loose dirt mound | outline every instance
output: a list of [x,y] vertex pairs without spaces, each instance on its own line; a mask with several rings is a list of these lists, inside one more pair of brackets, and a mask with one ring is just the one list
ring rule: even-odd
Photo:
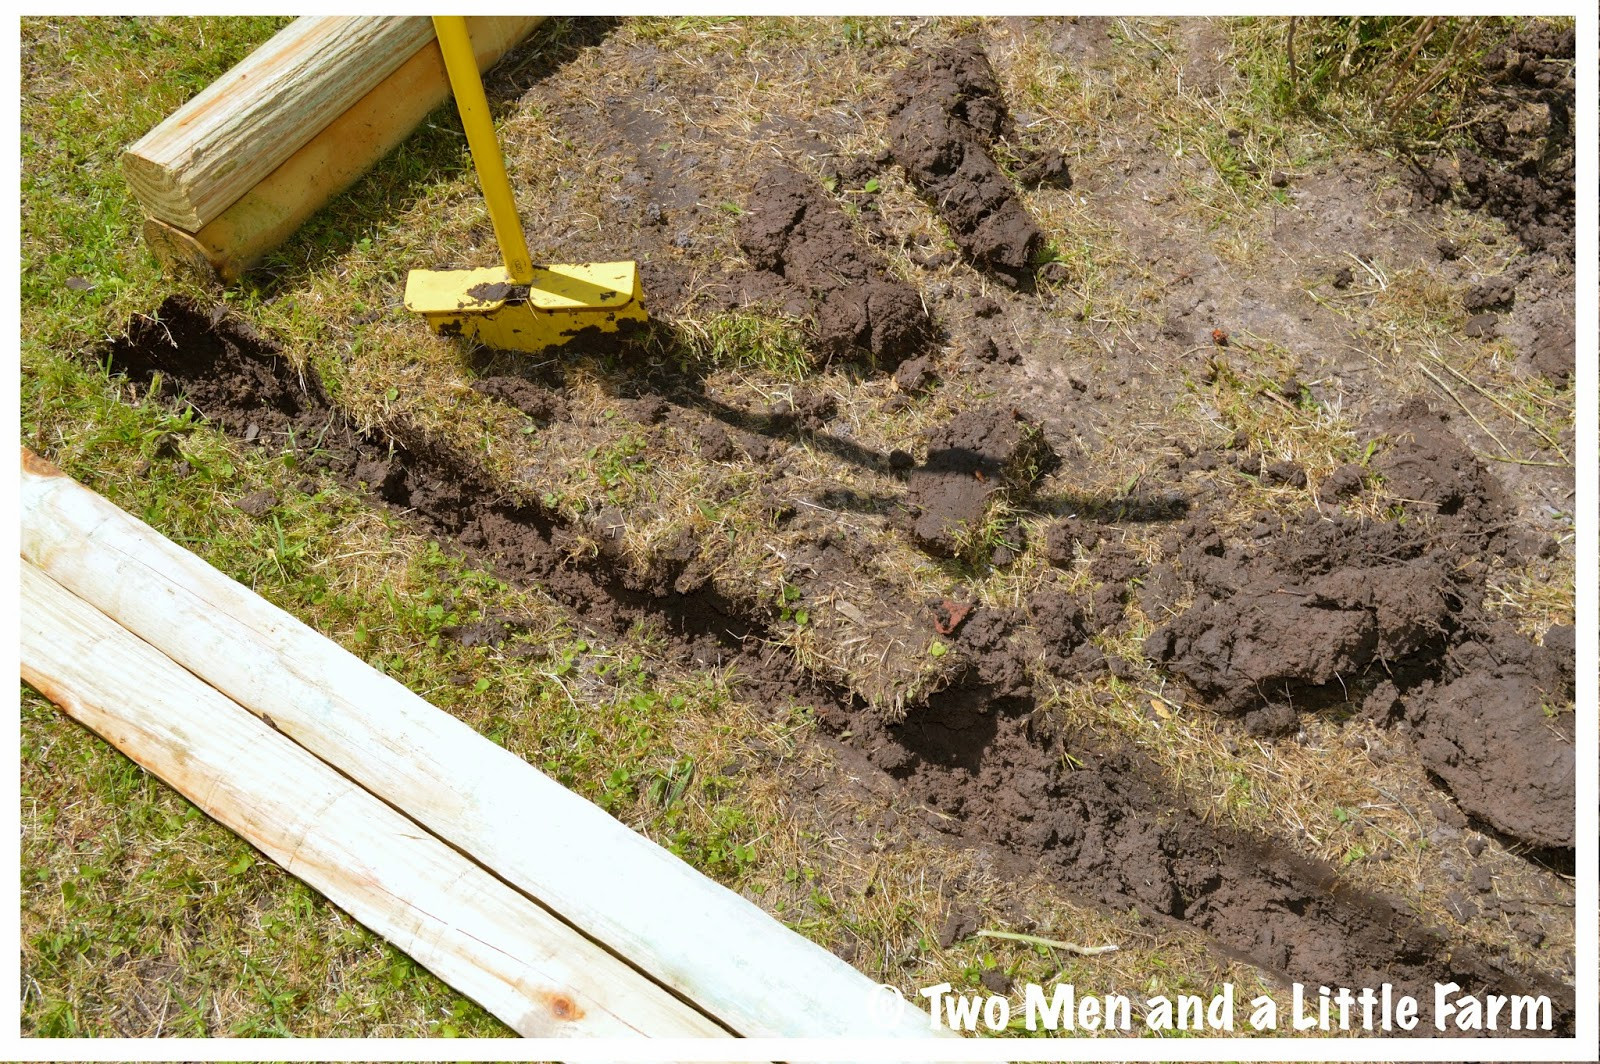
[[1371,465],[1383,480],[1383,493],[1426,526],[1435,540],[1456,550],[1476,550],[1503,556],[1519,554],[1523,544],[1513,531],[1511,510],[1502,486],[1450,429],[1448,419],[1419,399],[1410,401],[1392,416],[1379,422],[1376,428],[1390,439],[1390,444],[1375,455]]
[[1343,680],[1358,677],[1380,662],[1398,662],[1417,654],[1438,655],[1457,598],[1449,592],[1446,565],[1425,555],[1417,538],[1392,525],[1338,520],[1324,523],[1314,514],[1262,551],[1241,545],[1224,548],[1203,517],[1191,522],[1185,531],[1201,536],[1179,547],[1175,566],[1197,589],[1196,601],[1186,612],[1151,635],[1144,646],[1148,656],[1188,684],[1197,696],[1219,711],[1237,713],[1278,702],[1309,707],[1347,698]]
[[815,321],[818,347],[828,356],[842,356],[864,349],[890,368],[920,350],[932,335],[932,324],[915,289],[889,275],[875,257],[858,241],[845,215],[809,178],[785,166],[770,170],[757,184],[738,227],[738,242],[758,270],[770,272],[783,282],[779,295],[808,308]]
[[1435,165],[1425,173],[1421,187],[1426,198],[1439,199],[1452,194],[1464,206],[1502,218],[1529,250],[1571,261],[1575,250],[1575,135],[1573,122],[1575,33],[1572,28],[1560,29],[1545,22],[1520,27],[1485,56],[1482,64],[1495,103],[1470,129],[1478,150],[1466,149],[1459,153],[1457,183],[1453,186],[1447,168]]
[[[1161,772],[1136,751],[1089,735],[1045,734],[1003,648],[1018,645],[1024,617],[1006,610],[968,617],[962,633],[994,655],[975,654],[974,667],[961,685],[935,695],[913,720],[893,729],[847,694],[811,680],[760,621],[707,593],[634,582],[606,555],[573,550],[572,533],[555,514],[509,499],[469,458],[443,449],[401,426],[396,442],[357,432],[331,407],[313,373],[299,374],[273,347],[238,323],[174,299],[163,306],[160,320],[140,319],[109,351],[112,366],[146,383],[158,369],[211,422],[228,430],[243,445],[294,446],[308,468],[323,468],[348,483],[364,483],[419,528],[475,555],[513,581],[541,585],[600,633],[621,634],[642,618],[657,619],[673,654],[737,670],[746,697],[762,705],[807,704],[835,735],[900,780],[912,799],[949,815],[939,826],[962,841],[995,849],[1003,870],[1019,874],[1040,867],[1093,899],[1202,928],[1223,948],[1287,979],[1354,986],[1391,982],[1404,992],[1423,992],[1435,982],[1454,980],[1470,990],[1550,994],[1558,1031],[1571,1030],[1571,990],[1545,977],[1525,975],[1446,941],[1388,900],[1340,885],[1332,868],[1295,856],[1291,847],[1210,825],[1160,784]],[[1083,645],[1083,612],[1069,596],[1037,597],[1027,617],[1045,642]],[[542,397],[505,384],[498,392],[542,407]],[[952,610],[943,619],[952,631],[962,623]]]
[[967,42],[939,51],[908,68],[891,88],[889,133],[892,156],[948,224],[958,245],[978,268],[992,271],[1009,284],[1018,285],[1027,277],[1044,242],[1043,234],[1017,197],[1014,186],[988,151],[996,138],[1012,134],[1012,118],[1003,102],[987,57],[976,42]]
[[1297,711],[1349,700],[1377,682],[1373,705],[1383,718],[1403,718],[1416,732],[1423,761],[1468,811],[1502,832],[1537,846],[1572,846],[1575,756],[1569,718],[1558,711],[1574,698],[1570,662],[1482,616],[1484,556],[1517,554],[1503,492],[1485,469],[1426,406],[1412,402],[1386,424],[1393,441],[1372,462],[1390,493],[1415,517],[1407,524],[1323,517],[1312,512],[1263,546],[1226,544],[1201,516],[1180,530],[1155,585],[1170,590],[1186,579],[1197,595],[1191,607],[1147,638],[1145,654],[1219,712],[1246,713],[1246,727],[1261,734],[1293,730]]
[[1458,641],[1451,649],[1448,679],[1427,683],[1404,697],[1405,720],[1415,729],[1417,747],[1426,768],[1443,782],[1463,808],[1503,833],[1536,846],[1572,849],[1575,845],[1576,771],[1572,716],[1559,710],[1573,695],[1573,660],[1560,650],[1533,645],[1503,625]]
[[290,388],[284,382],[295,377],[294,368],[268,340],[220,306],[209,311],[180,296],[166,299],[155,316],[135,315],[126,336],[108,345],[112,365],[134,381],[147,384],[159,372],[164,395],[173,400],[180,391],[186,406],[233,436],[258,441],[287,438],[321,442],[309,455],[316,468],[351,465],[355,458],[344,420],[334,415],[318,376],[310,369]]

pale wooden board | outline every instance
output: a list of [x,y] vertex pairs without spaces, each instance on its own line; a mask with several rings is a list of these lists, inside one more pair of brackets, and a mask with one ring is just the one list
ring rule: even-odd
[[[230,284],[302,226],[318,209],[356,181],[408,137],[425,117],[449,96],[450,88],[437,41],[430,41],[196,233],[190,233],[157,218],[146,218],[144,233],[147,244],[167,266],[192,267]],[[543,21],[543,16],[481,16],[468,19],[480,71],[488,69]]]
[[727,1037],[727,1032],[363,790],[25,562],[21,566],[21,666],[23,678],[63,709],[271,858],[526,1037]]
[[885,1010],[883,992],[865,976],[498,746],[51,467],[23,448],[21,554],[79,596],[359,783],[741,1034],[776,1037],[930,1037],[928,1017],[906,1001]]
[[148,214],[193,234],[220,214],[434,38],[431,20],[420,16],[308,16],[295,20],[126,150],[122,159],[125,177]]

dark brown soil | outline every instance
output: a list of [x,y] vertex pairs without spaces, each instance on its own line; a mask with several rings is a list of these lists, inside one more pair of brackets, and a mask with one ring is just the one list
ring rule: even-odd
[[818,350],[828,356],[847,356],[864,350],[881,364],[891,367],[922,349],[932,335],[932,323],[916,291],[887,273],[882,263],[857,238],[846,215],[812,180],[788,167],[773,167],[756,185],[738,225],[738,241],[755,268],[779,280],[775,293],[747,283],[747,293],[788,304],[797,316],[814,320]]
[[[1410,993],[1431,992],[1433,982],[1445,978],[1476,985],[1499,983],[1508,976],[1491,962],[1458,954],[1443,962],[1444,943],[1385,898],[1354,895],[1336,887],[1332,870],[1267,841],[1212,827],[1163,804],[1168,800],[1147,782],[1156,777],[1133,751],[1100,749],[1089,736],[1039,734],[1028,702],[995,700],[981,684],[941,694],[917,718],[871,739],[867,757],[891,772],[973,844],[999,846],[1011,870],[1046,868],[1060,881],[1112,907],[1135,905],[1143,912],[1201,927],[1226,949],[1270,971],[1317,971],[1319,978],[1354,987],[1390,982]],[[1066,755],[1072,755],[1075,771],[1060,770]]]
[[1576,805],[1576,771],[1572,715],[1560,711],[1573,695],[1572,658],[1560,650],[1533,645],[1506,628],[1488,628],[1452,645],[1446,678],[1426,684],[1406,698],[1405,720],[1415,731],[1417,747],[1426,768],[1443,782],[1464,809],[1504,834],[1535,846],[1571,849],[1576,845],[1573,816]]
[[[947,223],[959,247],[974,265],[1015,286],[1027,280],[1044,243],[1043,235],[1018,198],[1013,184],[989,152],[996,139],[1011,136],[1013,124],[982,46],[971,40],[920,58],[904,71],[891,90],[889,135],[892,157]],[[1040,163],[1038,177],[1064,175]]]
[[1015,410],[986,406],[966,410],[926,433],[926,459],[910,473],[907,498],[916,513],[913,533],[920,546],[936,556],[952,557],[982,529],[992,499],[1002,490],[1024,499],[1036,479],[1052,465],[1055,457],[1037,426]]
[[1470,127],[1475,148],[1459,152],[1454,182],[1446,167],[1436,164],[1426,172],[1421,187],[1431,199],[1452,196],[1464,206],[1502,218],[1530,251],[1572,261],[1575,250],[1575,127],[1573,123],[1575,34],[1572,28],[1561,29],[1546,23],[1533,23],[1519,28],[1487,54],[1482,63],[1495,105]]
[[1572,377],[1575,369],[1576,340],[1574,322],[1568,318],[1561,320],[1547,320],[1538,326],[1531,347],[1525,351],[1525,357],[1532,369],[1558,383],[1564,383]]
[[[542,586],[601,634],[622,634],[638,619],[654,619],[685,658],[711,665],[736,664],[748,697],[759,705],[809,704],[839,743],[838,756],[860,758],[890,773],[914,800],[951,815],[938,826],[960,844],[986,847],[1013,873],[1041,867],[1068,887],[1109,906],[1201,928],[1223,949],[1287,980],[1353,986],[1392,982],[1402,992],[1423,993],[1450,979],[1473,991],[1547,993],[1556,1004],[1556,1027],[1570,1032],[1574,1016],[1570,989],[1545,976],[1522,973],[1447,941],[1388,900],[1340,885],[1332,868],[1297,856],[1289,844],[1208,824],[1161,785],[1161,772],[1135,749],[1094,735],[1048,733],[1039,728],[1024,674],[1015,671],[1019,647],[1049,645],[1064,662],[1086,645],[1085,614],[1069,595],[1037,596],[1027,612],[944,610],[945,627],[978,650],[970,674],[901,726],[887,726],[850,695],[809,678],[762,625],[681,572],[645,580],[610,559],[568,549],[573,531],[539,505],[513,500],[470,461],[400,426],[387,439],[355,431],[330,404],[313,372],[298,373],[272,346],[241,323],[174,298],[162,307],[159,319],[135,318],[128,336],[106,350],[112,368],[144,384],[159,370],[168,389],[244,444],[294,448],[304,468],[369,488],[411,522],[518,582]],[[1436,635],[1425,624],[1395,625],[1390,616],[1427,617],[1430,597],[1419,590],[1417,602],[1402,596],[1361,606],[1397,646],[1429,646]],[[1442,677],[1418,725],[1424,733],[1483,700],[1474,688],[1453,688],[1460,678],[1491,675],[1481,670]],[[1341,564],[1353,564],[1354,550],[1390,542],[1359,526],[1330,536]],[[1532,659],[1494,675],[1517,684],[1539,683],[1541,665]],[[1428,557],[1400,537],[1383,563],[1404,566]],[[1202,536],[1199,557],[1228,559],[1227,548],[1218,555]],[[1234,567],[1253,577],[1255,562],[1235,555]]]
[[498,399],[518,409],[535,421],[546,423],[565,419],[568,415],[567,403],[560,395],[531,381],[519,377],[498,376],[474,379],[472,387],[481,393]]
[[1148,656],[1219,712],[1248,713],[1251,731],[1292,731],[1297,711],[1346,702],[1376,683],[1378,714],[1414,729],[1425,766],[1452,792],[1463,809],[1506,834],[1538,847],[1572,847],[1575,804],[1575,756],[1570,714],[1562,712],[1575,696],[1570,660],[1481,615],[1485,555],[1516,556],[1524,545],[1511,531],[1510,511],[1500,487],[1439,417],[1415,401],[1386,423],[1391,444],[1373,459],[1387,489],[1415,518],[1407,524],[1322,518],[1312,512],[1265,544],[1226,544],[1202,517],[1192,520],[1171,539],[1172,557],[1154,583],[1156,599],[1185,581],[1196,593],[1192,606],[1148,637]]

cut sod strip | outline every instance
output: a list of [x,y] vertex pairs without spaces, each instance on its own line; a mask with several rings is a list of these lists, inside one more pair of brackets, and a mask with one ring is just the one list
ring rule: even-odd
[[330,768],[24,561],[21,567],[21,654],[23,678],[78,720],[360,921],[526,1037],[725,1036],[729,1033]]
[[55,581],[383,801],[389,803],[739,1034],[752,1037],[929,1036],[928,1018],[909,1003],[892,999],[861,973],[485,738],[23,449],[21,485],[21,555]]

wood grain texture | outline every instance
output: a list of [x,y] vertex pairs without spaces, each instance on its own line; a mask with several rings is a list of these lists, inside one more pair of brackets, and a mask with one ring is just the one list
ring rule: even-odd
[[308,16],[295,20],[126,150],[122,159],[125,176],[147,213],[191,233],[199,231],[433,39],[431,20],[418,16]]
[[24,561],[21,571],[21,668],[23,677],[57,705],[354,917],[526,1037],[725,1037],[728,1033],[314,757]]
[[[165,266],[192,269],[231,284],[296,231],[327,202],[346,189],[410,136],[427,115],[449,97],[449,85],[437,42],[432,39],[378,84],[197,232],[189,232],[158,218],[146,218],[145,241]],[[488,69],[543,21],[543,16],[480,16],[467,19],[480,70]]]
[[49,466],[23,448],[21,554],[70,590],[275,727],[654,978],[690,999],[739,1034],[774,1037],[929,1037],[928,1017],[906,1001],[885,1009],[883,994],[867,977],[498,746]]

